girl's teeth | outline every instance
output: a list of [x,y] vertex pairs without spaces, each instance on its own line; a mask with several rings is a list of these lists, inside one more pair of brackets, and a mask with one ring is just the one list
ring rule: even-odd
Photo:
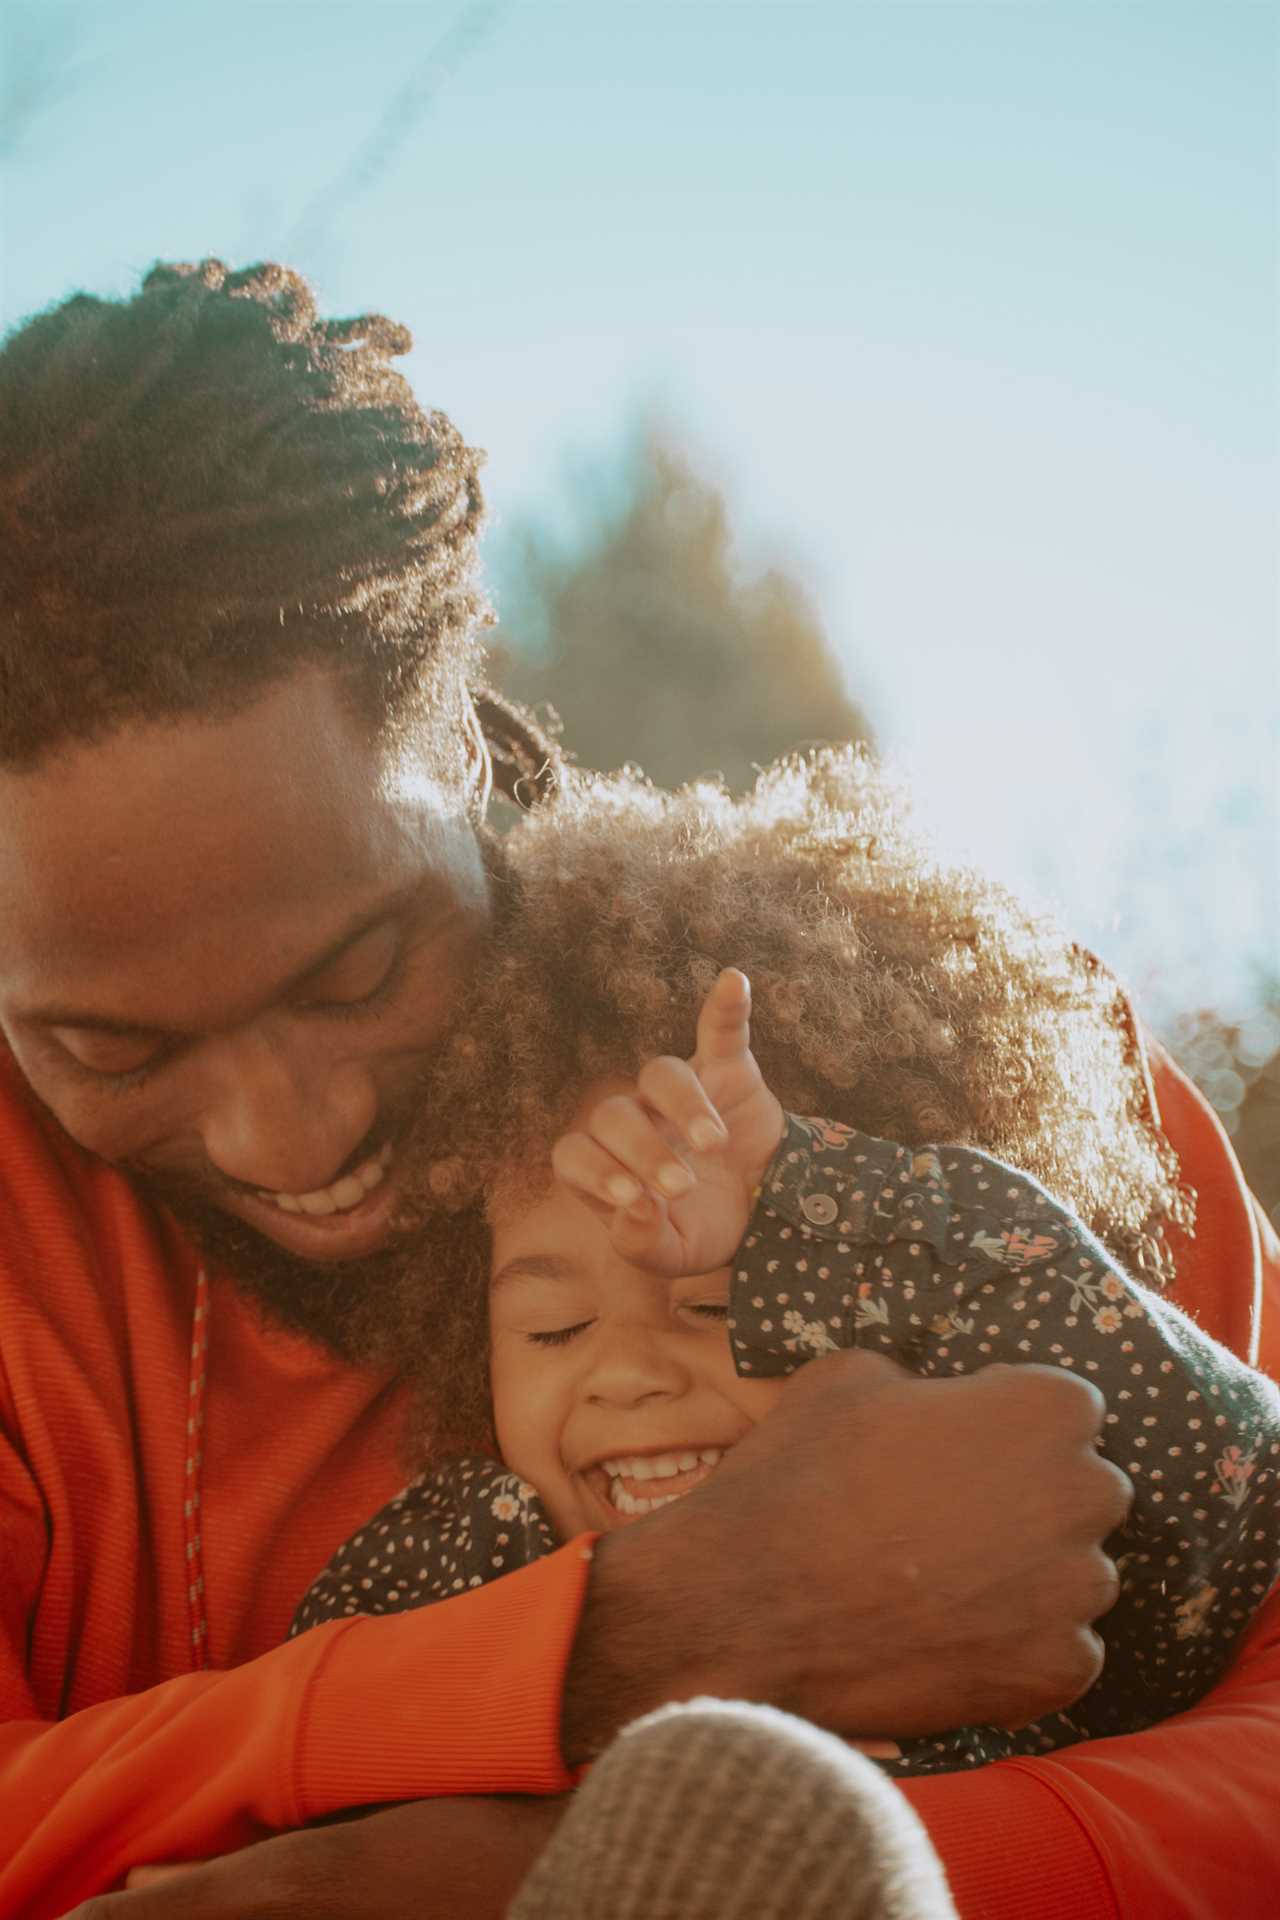
[[679,1494],[672,1494],[649,1499],[633,1497],[620,1487],[614,1494],[612,1503],[620,1513],[637,1516],[649,1513],[680,1498]]
[[682,1492],[661,1494],[655,1489],[654,1497],[643,1497],[633,1494],[621,1484],[624,1479],[631,1482],[661,1481],[693,1472],[701,1465],[712,1469],[723,1457],[724,1449],[705,1448],[670,1454],[612,1458],[599,1463],[610,1479],[609,1501],[619,1513],[635,1517],[681,1497]]

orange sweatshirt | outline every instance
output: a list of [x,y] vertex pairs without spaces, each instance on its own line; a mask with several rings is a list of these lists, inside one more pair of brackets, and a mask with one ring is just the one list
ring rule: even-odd
[[[423,1612],[335,1623],[284,1643],[294,1606],[333,1548],[396,1490],[396,1391],[385,1378],[342,1367],[296,1337],[265,1330],[226,1281],[212,1280],[199,1519],[210,1671],[197,1670],[185,1516],[195,1258],[173,1228],[138,1203],[126,1180],[48,1135],[20,1098],[11,1064],[0,1055],[0,1920],[45,1920],[118,1883],[133,1864],[215,1854],[342,1807],[454,1791],[554,1792],[570,1784],[557,1747],[560,1687],[588,1569],[577,1545],[508,1578]],[[1273,1596],[1227,1679],[1194,1710],[1143,1734],[906,1785],[945,1860],[964,1920],[1207,1920],[1272,1913],[1280,1900],[1280,1596]],[[1156,1061],[1163,1120],[1200,1195],[1200,1229],[1183,1253],[1178,1297],[1218,1339],[1280,1374],[1280,1250],[1246,1195],[1228,1145],[1198,1095],[1167,1061]]]

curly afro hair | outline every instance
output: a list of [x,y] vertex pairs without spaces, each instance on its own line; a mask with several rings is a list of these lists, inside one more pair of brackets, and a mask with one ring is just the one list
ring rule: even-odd
[[488,1445],[485,1195],[497,1189],[534,1198],[550,1178],[550,1149],[592,1081],[633,1074],[654,1053],[691,1054],[699,1006],[722,966],[740,966],[753,981],[753,1047],[767,1080],[788,1109],[835,1118],[901,1143],[970,1142],[1027,1171],[1074,1208],[1126,1267],[1157,1286],[1172,1278],[1166,1225],[1190,1229],[1193,1203],[1160,1130],[1128,1004],[1114,978],[1048,921],[976,871],[940,864],[915,827],[901,786],[864,751],[850,748],[785,759],[763,773],[752,792],[738,800],[709,780],[666,794],[630,770],[610,778],[568,771],[555,794],[492,852],[501,904],[498,939],[428,1083],[412,1148],[407,1200],[416,1242],[402,1281],[406,1344],[422,1379],[419,1453]]

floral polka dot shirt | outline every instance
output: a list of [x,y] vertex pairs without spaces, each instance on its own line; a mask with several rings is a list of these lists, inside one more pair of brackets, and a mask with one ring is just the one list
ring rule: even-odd
[[[974,1148],[905,1148],[833,1123],[790,1116],[732,1270],[729,1335],[738,1372],[751,1377],[786,1375],[817,1354],[856,1346],[882,1352],[921,1375],[945,1379],[999,1361],[1060,1365],[1093,1380],[1107,1400],[1102,1450],[1128,1474],[1136,1491],[1129,1517],[1107,1544],[1120,1572],[1120,1598],[1099,1626],[1108,1653],[1102,1676],[1075,1706],[1016,1731],[974,1726],[904,1742],[900,1758],[880,1762],[893,1775],[946,1771],[1142,1728],[1192,1704],[1211,1687],[1280,1571],[1280,1388],[1211,1340],[1172,1303],[1129,1279],[1075,1217],[1028,1178]],[[496,1462],[469,1457],[421,1475],[340,1549],[303,1599],[291,1633],[343,1615],[397,1611],[453,1596],[549,1553],[558,1544],[535,1490]]]

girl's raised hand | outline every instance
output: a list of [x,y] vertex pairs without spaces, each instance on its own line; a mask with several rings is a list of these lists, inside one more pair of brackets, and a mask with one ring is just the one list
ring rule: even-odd
[[741,971],[726,968],[714,983],[699,1014],[694,1058],[659,1057],[646,1063],[632,1089],[604,1098],[591,1109],[583,1126],[559,1138],[551,1159],[558,1178],[605,1219],[616,1250],[635,1265],[671,1278],[712,1272],[729,1262],[745,1232],[759,1184],[784,1131],[783,1110],[764,1082],[750,1048],[750,985]]

